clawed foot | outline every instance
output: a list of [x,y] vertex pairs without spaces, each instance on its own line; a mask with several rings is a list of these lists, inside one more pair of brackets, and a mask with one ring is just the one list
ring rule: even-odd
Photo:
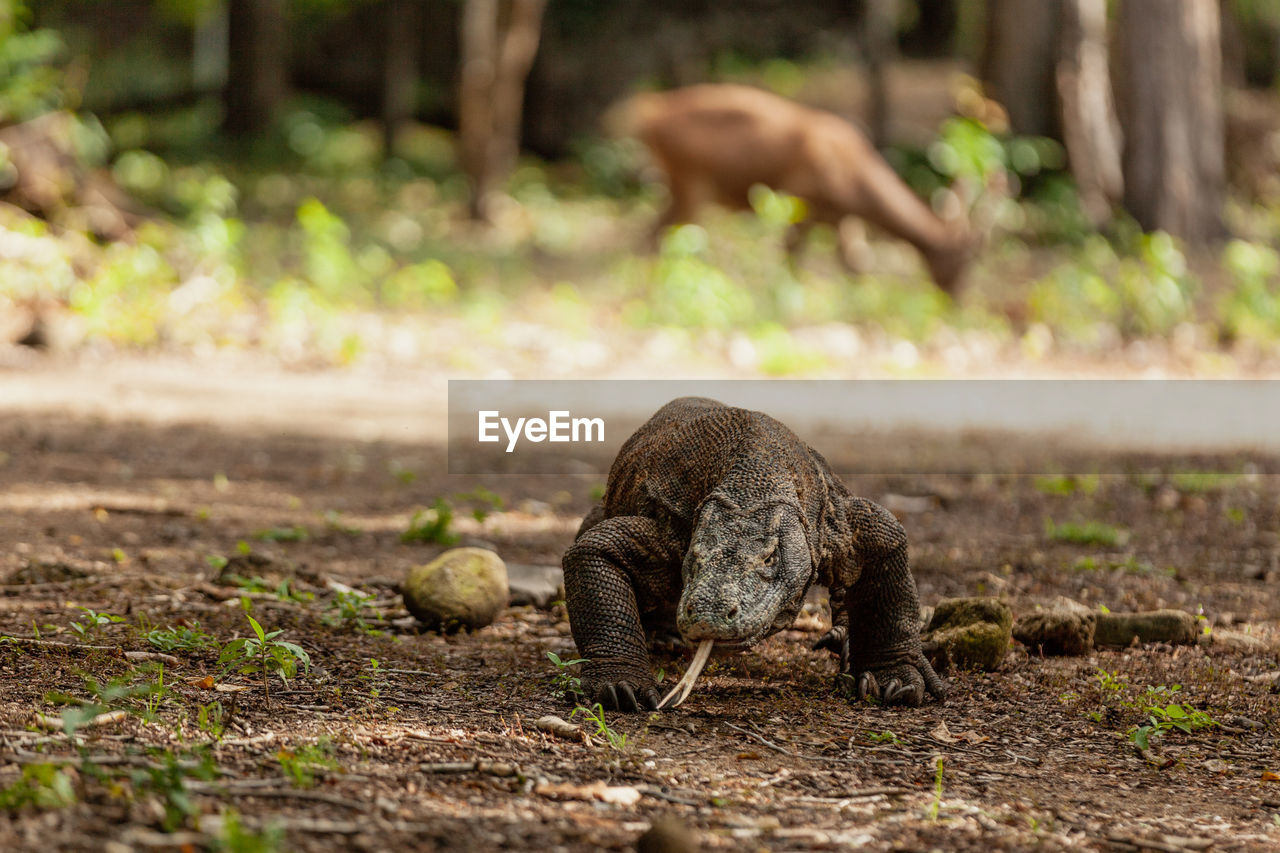
[[[914,707],[924,704],[926,693],[941,702],[945,699],[947,688],[945,683],[935,672],[919,648],[896,656],[887,654],[880,656],[878,661],[851,661],[846,626],[835,626],[814,644],[814,649],[827,649],[841,655],[841,673],[838,677],[838,685],[843,693],[860,701],[872,696],[889,705],[906,705]],[[894,657],[905,662],[893,663]]]
[[617,665],[588,665],[584,669],[581,681],[582,689],[590,705],[599,704],[606,710],[614,710],[626,712],[639,712],[657,710],[661,698],[652,677],[646,669]]

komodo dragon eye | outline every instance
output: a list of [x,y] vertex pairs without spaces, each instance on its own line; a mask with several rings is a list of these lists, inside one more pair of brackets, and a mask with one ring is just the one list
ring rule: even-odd
[[766,545],[762,557],[762,567],[766,574],[772,575],[773,571],[776,567],[779,555],[778,541],[776,538],[770,540]]

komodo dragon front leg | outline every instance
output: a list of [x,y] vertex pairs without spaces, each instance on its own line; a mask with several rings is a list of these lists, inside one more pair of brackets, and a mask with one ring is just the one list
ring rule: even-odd
[[833,627],[813,648],[827,648],[839,654],[841,676],[853,679],[852,688],[858,699],[874,695],[889,704],[921,705],[926,691],[941,701],[946,695],[946,686],[923,655],[919,633],[919,603],[916,587],[909,569],[906,533],[891,513],[871,501],[851,496],[843,502],[852,543],[836,552],[832,569]]
[[680,563],[683,555],[676,553],[653,520],[637,516],[619,516],[583,526],[575,543],[567,550],[563,558],[566,598],[572,633],[580,655],[587,659],[582,671],[582,689],[589,702],[624,711],[657,710],[660,698],[651,670],[644,625],[664,609],[672,609],[679,595]]

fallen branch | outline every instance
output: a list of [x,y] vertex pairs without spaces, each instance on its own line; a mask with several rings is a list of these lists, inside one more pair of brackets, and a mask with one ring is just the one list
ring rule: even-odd
[[472,761],[426,763],[419,765],[420,772],[434,774],[448,774],[472,772],[478,772],[500,777],[509,777],[518,775],[521,771],[518,765],[508,762],[497,762],[486,759],[476,759]]
[[175,666],[181,662],[177,657],[165,653],[145,651],[126,651],[120,647],[72,643],[25,636],[4,635],[0,640],[28,647],[39,647],[58,648],[83,652],[104,652],[133,661],[158,661]]
[[677,804],[695,807],[703,805],[703,803],[692,799],[683,797],[669,793],[656,786],[642,784],[635,786],[640,793],[646,796],[672,803]]
[[[122,721],[129,716],[128,712],[123,710],[116,710],[102,713],[77,726],[77,730],[101,727]],[[36,725],[48,731],[63,731],[65,727],[63,717],[50,717],[37,712],[34,716],[34,721]]]

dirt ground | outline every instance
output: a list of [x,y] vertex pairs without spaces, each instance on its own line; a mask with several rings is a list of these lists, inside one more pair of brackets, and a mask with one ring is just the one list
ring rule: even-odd
[[[581,478],[448,478],[440,444],[257,424],[199,426],[200,412],[155,420],[98,417],[72,406],[0,415],[0,633],[14,639],[0,642],[0,848],[10,850],[251,849],[283,832],[282,848],[630,850],[653,821],[671,817],[707,849],[1104,850],[1280,850],[1280,701],[1276,682],[1280,613],[1280,459],[1112,457],[1098,479],[1057,480],[973,470],[926,476],[867,474],[882,436],[857,447],[819,446],[857,492],[896,506],[911,539],[914,569],[924,605],[955,595],[999,595],[1021,614],[1060,595],[1114,611],[1174,607],[1204,614],[1205,641],[1193,646],[1148,645],[1049,659],[1016,644],[995,673],[952,672],[947,703],[908,710],[853,703],[833,694],[835,661],[807,648],[823,627],[820,613],[748,652],[714,661],[682,708],[649,716],[607,714],[615,744],[579,713],[573,720],[594,737],[551,735],[533,721],[574,711],[547,652],[571,659],[574,649],[561,605],[512,607],[484,631],[443,636],[419,630],[405,615],[394,585],[446,546],[400,541],[414,510],[483,485],[502,497],[502,510],[453,523],[462,543],[488,543],[512,564],[555,565],[600,483]],[[241,595],[264,628],[305,649],[313,666],[265,693],[258,675],[222,674],[216,647],[160,650],[146,635],[167,626],[202,631],[222,644],[251,634]],[[1127,734],[1169,702],[1206,713],[1217,725],[1159,736],[1144,758]],[[95,697],[127,714],[69,736],[40,722]],[[1046,521],[1104,521],[1122,530],[1112,544],[1063,543],[1048,535]],[[373,594],[372,606],[342,620],[335,581]],[[686,664],[679,655],[659,660],[669,684]],[[97,626],[84,608],[118,618]],[[172,655],[149,662],[125,651]]]

